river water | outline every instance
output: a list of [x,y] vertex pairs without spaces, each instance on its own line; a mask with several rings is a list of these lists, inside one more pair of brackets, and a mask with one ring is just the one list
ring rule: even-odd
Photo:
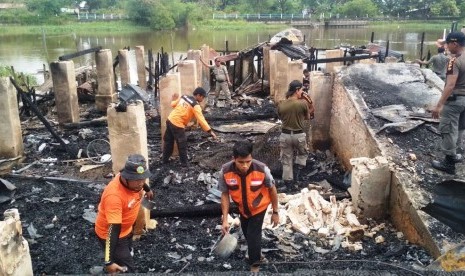
[[[138,45],[143,45],[146,51],[151,48],[155,54],[163,50],[176,60],[185,55],[188,49],[199,49],[204,43],[217,50],[224,50],[227,40],[229,51],[241,50],[267,40],[281,30],[256,30],[252,31],[242,30],[218,31],[180,30],[171,32],[142,32],[122,35],[115,33],[104,35],[94,35],[90,33],[86,35],[67,34],[63,35],[49,35],[45,33],[30,35],[2,36],[0,40],[0,65],[13,66],[16,71],[32,74],[38,78],[39,84],[44,80],[40,72],[45,64],[47,70],[49,62],[58,60],[59,56],[99,46],[112,50],[113,57],[117,55],[117,50],[128,46],[132,48]],[[424,57],[430,49],[432,54],[436,53],[435,41],[443,36],[444,30],[413,30],[405,29],[400,25],[394,29],[373,28],[329,29],[301,29],[306,39],[306,45],[318,48],[335,48],[342,44],[346,45],[361,46],[370,42],[373,31],[374,33],[374,42],[385,46],[388,39],[390,49],[403,53],[406,60],[412,60],[420,56],[421,41],[422,33],[425,32],[424,47]],[[93,64],[94,57],[93,53],[73,59],[76,67]],[[135,68],[135,59],[130,59],[130,68]],[[444,29],[450,27],[445,24]]]

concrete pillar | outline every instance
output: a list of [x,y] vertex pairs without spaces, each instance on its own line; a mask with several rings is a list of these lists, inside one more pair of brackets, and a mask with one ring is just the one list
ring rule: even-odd
[[[144,107],[142,101],[137,101],[128,105],[126,112],[117,112],[115,103],[109,106],[107,112],[107,116],[109,136],[112,159],[112,169],[115,174],[122,170],[129,155],[137,153],[143,155],[148,160],[147,134]],[[150,229],[154,229],[154,222],[150,220],[150,211],[144,208],[141,208],[142,214],[137,218],[134,230],[135,235],[139,235],[147,222],[146,228]]]
[[253,61],[254,56],[250,56],[246,58],[243,58],[242,61],[242,80],[245,81],[249,76],[249,74],[252,81],[255,79],[253,79],[255,75]]
[[369,58],[371,59],[363,59],[358,61],[358,63],[367,64],[373,64],[377,63],[377,60],[373,58]]
[[115,84],[113,66],[113,59],[112,54],[110,49],[102,49],[95,54],[98,85],[98,89],[95,101],[97,110],[102,112],[106,112],[109,105],[117,100],[117,96],[115,92]]
[[302,82],[303,78],[303,64],[302,60],[295,60],[293,61],[289,61],[288,64],[288,85],[291,81],[295,80],[298,80]]
[[[200,87],[207,88],[210,86],[206,83],[207,81],[204,82],[203,79],[202,70],[203,72],[203,66],[200,60],[200,58],[202,55],[202,51],[200,50],[188,50],[187,55],[187,60],[195,60],[196,64],[197,78],[197,82],[196,87]],[[205,86],[203,85],[204,83],[208,85]]]
[[1,77],[0,80],[0,130],[0,159],[14,158],[23,155],[23,143],[20,119],[19,116],[19,110],[17,100],[17,92],[9,78],[5,77]]
[[264,74],[263,79],[269,81],[270,79],[270,46],[264,46],[263,49],[263,58]]
[[312,121],[312,144],[313,148],[323,150],[330,148],[330,125],[332,113],[333,75],[331,74],[324,74],[319,71],[312,71],[310,75],[310,95],[313,101],[315,108],[315,115]]
[[147,75],[145,67],[145,63],[144,46],[135,46],[135,51],[137,67],[138,83],[141,88],[141,89],[146,90],[147,86]]
[[9,209],[4,212],[4,220],[0,222],[0,275],[17,276],[26,276],[33,275],[32,264],[28,242],[22,235],[22,227],[18,209]]
[[197,85],[198,81],[197,72],[196,61],[192,60],[186,60],[178,63],[178,69],[180,76],[180,87],[182,95],[192,95],[192,92],[198,87]]
[[[206,45],[203,45],[201,48],[201,56],[205,63],[209,64],[210,58],[210,47]],[[204,83],[204,78],[208,84],[208,89],[205,89],[208,91],[210,88],[210,80],[211,82],[210,75],[210,69],[202,65],[202,74],[203,78],[202,79],[202,83]]]
[[395,57],[385,57],[385,63],[397,63],[398,61],[399,60]]
[[[173,109],[171,106],[172,96],[176,93],[181,96],[181,82],[179,73],[168,73],[165,77],[161,78],[159,86],[160,88],[160,107],[161,129],[162,138],[166,129],[166,119],[168,118],[169,114]],[[173,155],[177,154],[177,147],[175,147]]]
[[386,217],[389,206],[389,201],[391,178],[391,174],[388,162],[386,158],[382,156],[378,156],[372,159],[364,157],[350,159],[350,162],[353,167],[351,177],[351,186],[348,190],[351,195],[353,204],[355,208],[355,212],[365,218],[381,219]]
[[[326,58],[336,58],[343,57],[344,53],[344,51],[340,49],[337,49],[333,50],[327,50],[325,51],[326,55]],[[329,73],[333,73],[336,72],[336,67],[339,67],[343,65],[343,62],[329,62],[331,63],[326,63],[326,68],[325,72]]]
[[130,69],[129,67],[128,52],[130,52],[126,49],[120,49],[122,50],[118,50],[118,55],[120,74],[121,82],[121,86],[123,87],[127,84],[131,83],[130,80]]
[[288,62],[289,58],[284,54],[280,51],[272,50],[270,53],[270,93],[272,97],[276,104],[285,99],[285,95],[287,91],[289,82],[288,81]]
[[58,61],[50,63],[50,68],[52,75],[53,84],[55,95],[55,101],[57,108],[57,119],[60,124],[69,123],[74,123],[79,122],[79,106],[78,102],[76,81],[74,63],[73,61]]

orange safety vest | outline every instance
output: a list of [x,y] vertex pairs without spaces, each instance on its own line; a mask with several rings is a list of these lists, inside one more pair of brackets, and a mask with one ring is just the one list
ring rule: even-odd
[[242,175],[238,173],[233,161],[224,164],[222,168],[225,182],[228,188],[232,200],[238,205],[240,213],[245,217],[248,218],[266,210],[271,201],[269,192],[269,188],[265,186],[265,169],[266,165],[259,161],[253,159],[251,166],[246,175]]
[[168,116],[168,120],[174,125],[180,128],[185,128],[190,121],[195,117],[197,121],[203,130],[207,132],[211,129],[209,125],[202,114],[202,110],[195,98],[191,96],[184,95],[176,100],[171,102],[171,106],[174,108]]

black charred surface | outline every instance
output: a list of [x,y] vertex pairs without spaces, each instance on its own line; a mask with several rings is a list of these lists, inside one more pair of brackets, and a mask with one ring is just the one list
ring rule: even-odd
[[[82,217],[85,209],[97,208],[100,194],[110,178],[105,178],[111,171],[111,163],[99,168],[81,173],[76,163],[63,163],[69,157],[55,145],[46,130],[34,119],[27,123],[31,130],[24,131],[26,163],[54,156],[59,160],[52,165],[43,162],[21,173],[25,175],[42,175],[91,180],[95,183],[83,185],[60,182],[53,183],[39,180],[21,181],[10,179],[17,187],[16,200],[0,205],[0,212],[13,208],[18,208],[22,219],[24,237],[29,238],[34,274],[86,274],[92,266],[102,265],[103,257],[93,231],[93,225]],[[384,243],[376,244],[372,238],[363,237],[363,250],[355,252],[342,248],[326,254],[315,253],[312,244],[325,248],[332,248],[326,240],[318,238],[315,232],[307,236],[297,233],[281,232],[285,239],[280,243],[289,247],[294,253],[287,254],[277,249],[277,238],[265,230],[262,248],[272,250],[264,253],[269,263],[262,266],[262,271],[268,273],[300,273],[304,270],[362,270],[373,276],[383,270],[398,275],[409,275],[402,267],[411,269],[412,264],[428,264],[433,260],[423,249],[408,243],[402,238],[397,238],[397,232],[388,221],[384,221],[387,226],[378,233],[386,239]],[[154,120],[147,120],[150,166],[153,175],[150,181],[155,194],[155,208],[162,209],[192,206],[203,202],[208,193],[207,185],[196,180],[200,172],[215,174],[222,164],[231,158],[231,149],[233,142],[239,139],[248,139],[256,142],[256,158],[271,164],[276,178],[280,178],[279,161],[279,149],[275,134],[267,137],[256,135],[220,134],[223,142],[207,141],[207,134],[199,130],[190,131],[188,136],[191,165],[188,170],[181,170],[177,159],[166,165],[161,165],[161,139],[159,123]],[[245,252],[237,249],[229,259],[208,261],[212,246],[221,233],[216,228],[220,223],[220,217],[199,217],[159,218],[157,228],[150,231],[134,244],[136,265],[139,273],[183,272],[188,273],[225,273],[230,275],[232,271],[245,271],[249,269],[244,260]],[[297,192],[309,183],[328,179],[332,182],[343,182],[344,173],[331,155],[323,152],[309,154],[307,165],[302,174],[303,180],[288,188],[287,193]],[[81,130],[61,130],[61,135],[80,148],[85,149],[89,142],[95,139],[108,139],[107,127],[93,127],[90,134],[83,135]],[[98,118],[101,114],[83,107],[82,114],[85,119]],[[164,179],[171,173],[180,174],[182,181],[164,184]],[[32,240],[27,230],[32,224],[42,237]],[[199,167],[199,159],[214,159],[214,163]],[[211,113],[243,112],[240,110],[226,111],[222,109],[214,109]],[[38,146],[45,142],[48,146],[41,152],[37,151]],[[60,196],[57,203],[49,200]],[[381,222],[367,221],[372,226]],[[244,245],[244,240],[240,239],[239,244]],[[173,258],[176,252],[180,259]],[[334,187],[335,192],[342,191]],[[210,121],[213,125],[218,122]]]
[[[376,131],[386,123],[391,123],[370,114],[370,109],[378,108],[382,106],[404,104],[408,110],[412,112],[412,107],[422,108],[418,103],[431,96],[431,87],[425,83],[424,78],[419,77],[417,82],[411,81],[392,83],[392,79],[403,78],[406,73],[416,77],[421,71],[413,65],[404,65],[403,70],[393,69],[388,70],[387,78],[380,78],[378,73],[373,73],[376,69],[364,71],[354,71],[343,78],[343,82],[348,90],[358,99],[360,94],[369,109],[365,111],[367,125]],[[440,150],[441,137],[429,130],[433,127],[437,128],[438,124],[426,122],[424,124],[406,133],[382,131],[376,134],[377,139],[387,141],[389,138],[392,142],[392,148],[395,153],[389,155],[397,166],[405,171],[415,170],[417,184],[428,193],[434,193],[434,187],[444,180],[458,178],[462,180],[465,176],[459,172],[454,176],[448,175],[432,168],[431,161],[435,159],[440,161],[443,157]],[[463,240],[464,236],[454,231],[445,225],[439,223],[432,226],[433,236],[445,236],[452,240]],[[415,154],[417,161],[409,160],[409,153]],[[465,166],[462,164],[457,164],[457,168]]]

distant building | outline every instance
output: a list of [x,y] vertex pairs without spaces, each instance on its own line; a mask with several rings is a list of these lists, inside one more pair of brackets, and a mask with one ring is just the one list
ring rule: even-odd
[[87,11],[89,10],[89,6],[87,2],[88,1],[81,1],[78,5],[79,12],[80,11]]
[[11,9],[24,8],[25,6],[25,4],[13,3],[0,3],[0,10],[5,9]]

